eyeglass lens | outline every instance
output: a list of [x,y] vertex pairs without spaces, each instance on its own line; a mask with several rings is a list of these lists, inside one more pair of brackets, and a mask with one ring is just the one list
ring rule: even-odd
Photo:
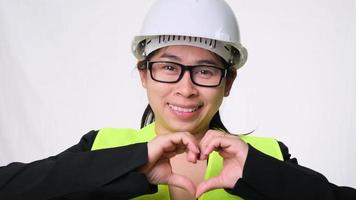
[[224,74],[224,69],[218,67],[206,65],[185,66],[181,64],[172,62],[165,62],[149,62],[149,68],[153,79],[160,82],[175,83],[179,81],[183,76],[185,71],[187,70],[189,71],[192,82],[196,84],[202,86],[213,87],[219,85]]

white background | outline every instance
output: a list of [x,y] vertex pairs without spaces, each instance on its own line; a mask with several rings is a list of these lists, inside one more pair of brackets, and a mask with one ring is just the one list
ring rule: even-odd
[[[135,60],[130,51],[130,44],[134,35],[138,33],[144,16],[153,1],[85,0],[0,0],[0,166],[15,161],[28,162],[54,155],[77,143],[82,135],[91,130],[106,127],[127,127],[138,128],[141,115],[147,103],[145,92],[140,85],[135,65]],[[227,98],[221,109],[223,121],[232,132],[243,133],[256,129],[255,135],[272,136],[284,142],[289,148],[292,155],[298,158],[299,162],[324,174],[330,181],[340,185],[356,186],[356,0],[296,0],[292,1],[278,0],[263,1],[251,0],[229,0],[228,2],[236,13],[241,30],[242,42],[250,52],[247,64],[240,70],[231,95]],[[208,26],[210,21],[203,22]]]

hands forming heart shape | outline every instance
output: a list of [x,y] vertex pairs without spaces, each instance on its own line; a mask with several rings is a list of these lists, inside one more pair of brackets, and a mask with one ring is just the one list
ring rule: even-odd
[[[182,188],[189,192],[197,197],[210,190],[218,188],[233,188],[236,182],[242,175],[243,169],[246,159],[248,151],[248,145],[244,142],[234,135],[227,134],[223,132],[215,130],[209,130],[201,140],[199,144],[191,133],[183,132],[158,136],[149,142],[148,143],[148,163],[142,167],[141,170],[146,176],[149,182],[153,184],[166,184]],[[199,160],[206,160],[211,152],[215,150],[223,157],[223,168],[219,175],[208,180],[203,181],[196,187],[190,179],[182,175],[174,173],[169,160],[176,155],[186,152],[187,158],[186,156],[187,161],[195,163]]]

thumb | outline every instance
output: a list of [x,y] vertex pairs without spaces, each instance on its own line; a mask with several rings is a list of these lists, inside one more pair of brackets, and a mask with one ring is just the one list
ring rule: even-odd
[[200,183],[197,188],[196,192],[196,196],[197,198],[201,196],[202,194],[211,190],[219,188],[223,188],[223,183],[222,185],[219,176],[217,176],[205,181]]
[[196,188],[193,182],[188,178],[182,175],[177,174],[173,173],[172,173],[168,180],[168,185],[170,185],[178,187],[183,189],[187,191],[193,195],[195,195],[196,191]]

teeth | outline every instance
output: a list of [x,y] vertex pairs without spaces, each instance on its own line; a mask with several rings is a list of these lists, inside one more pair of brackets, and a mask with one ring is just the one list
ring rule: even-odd
[[184,108],[176,106],[169,104],[169,106],[172,110],[180,112],[193,112],[195,111],[200,107],[198,106],[194,108]]

